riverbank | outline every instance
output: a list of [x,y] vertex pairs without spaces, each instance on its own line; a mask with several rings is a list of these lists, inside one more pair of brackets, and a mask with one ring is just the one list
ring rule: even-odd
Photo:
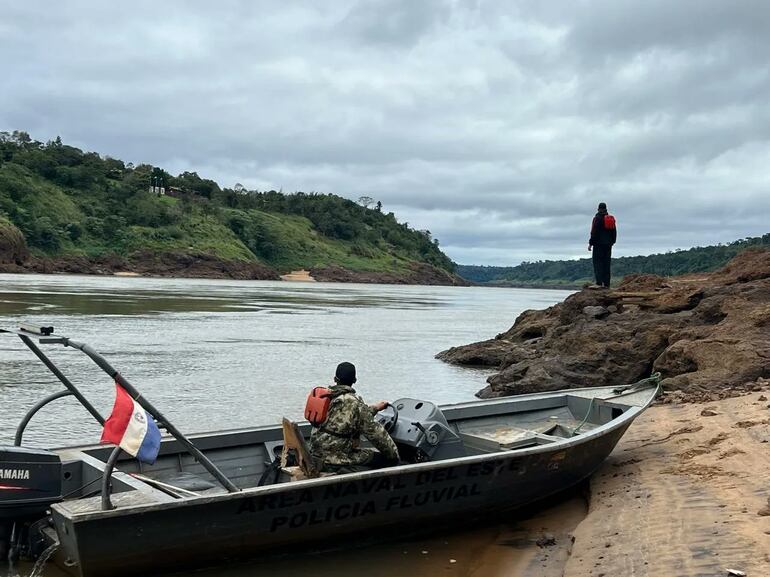
[[338,266],[315,267],[308,270],[290,271],[283,273],[261,262],[223,259],[204,253],[187,253],[142,251],[126,257],[114,255],[93,258],[82,256],[41,257],[27,256],[18,261],[11,258],[0,258],[0,273],[25,274],[74,274],[217,279],[306,281],[379,284],[452,286],[472,286],[469,282],[452,273],[425,263],[413,262],[403,268],[386,271],[357,271]]
[[[449,575],[459,574],[474,577],[577,577],[728,576],[728,569],[742,571],[749,577],[770,575],[770,492],[766,481],[770,474],[770,399],[770,380],[764,390],[717,401],[701,403],[682,402],[680,394],[667,395],[635,421],[609,457],[589,481],[584,499],[577,495],[558,504],[542,503],[541,512],[513,524],[491,524],[488,531],[495,535],[481,546],[474,540],[468,547],[477,551],[458,574],[449,565],[434,567]],[[418,575],[438,574],[427,571]]]
[[736,569],[751,577],[770,574],[770,490],[766,484],[770,474],[770,408],[767,391],[759,391],[743,396],[703,403],[683,403],[669,395],[669,403],[653,406],[632,425],[612,454],[591,480],[591,495],[588,515],[575,529],[572,551],[564,567],[564,577],[592,577],[624,575],[643,577],[670,575],[728,575],[727,569]]

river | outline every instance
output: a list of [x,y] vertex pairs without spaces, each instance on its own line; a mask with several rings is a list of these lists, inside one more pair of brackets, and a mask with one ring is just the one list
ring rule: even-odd
[[[193,432],[277,423],[282,416],[299,419],[310,387],[330,384],[337,363],[348,360],[358,366],[358,391],[369,401],[409,396],[424,398],[441,404],[471,400],[475,392],[484,386],[487,372],[453,367],[433,358],[437,351],[490,337],[509,328],[516,316],[525,309],[544,308],[566,298],[568,291],[473,287],[443,287],[77,276],[73,275],[0,275],[0,328],[15,328],[20,323],[55,326],[56,333],[93,345],[182,431]],[[17,423],[32,404],[62,386],[15,336],[1,335],[0,346],[0,444],[11,444]],[[98,440],[100,428],[72,398],[57,401],[37,415],[25,432],[24,445],[55,446]],[[108,415],[115,390],[109,378],[79,352],[48,344],[45,350],[101,412]],[[437,541],[395,546],[396,559],[387,547],[347,556],[337,575],[358,573],[361,567],[357,555],[409,571],[404,565],[411,549],[418,565],[452,539],[439,537]],[[465,555],[458,552],[446,575],[463,569]],[[209,575],[253,575],[253,568],[241,571],[215,572]]]

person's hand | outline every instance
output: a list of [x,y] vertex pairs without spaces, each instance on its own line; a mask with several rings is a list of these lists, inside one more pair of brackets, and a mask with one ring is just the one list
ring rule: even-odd
[[371,408],[378,412],[383,410],[387,407],[389,403],[386,401],[380,401],[376,403],[371,405]]
[[588,247],[588,251],[592,251],[592,245],[589,244]]

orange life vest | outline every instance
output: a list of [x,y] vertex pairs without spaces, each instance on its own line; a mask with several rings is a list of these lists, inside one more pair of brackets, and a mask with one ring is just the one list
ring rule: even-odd
[[307,398],[304,416],[313,426],[319,427],[327,420],[329,408],[332,400],[332,392],[329,388],[321,387],[314,387]]

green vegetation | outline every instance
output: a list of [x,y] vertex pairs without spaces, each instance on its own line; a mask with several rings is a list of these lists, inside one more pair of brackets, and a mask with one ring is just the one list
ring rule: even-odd
[[[647,256],[620,257],[612,260],[613,279],[619,280],[625,275],[639,273],[669,276],[712,271],[726,264],[730,259],[743,250],[752,246],[770,246],[770,232],[760,237],[747,238],[724,245],[701,247]],[[525,262],[517,266],[509,267],[458,265],[457,274],[466,279],[478,283],[563,286],[580,284],[593,281],[593,271],[591,259]]]
[[6,218],[21,230],[33,254],[40,256],[80,255],[90,257],[114,254],[125,256],[140,251],[203,253],[227,260],[260,261],[281,271],[319,266],[338,265],[352,270],[377,272],[407,270],[412,262],[424,262],[452,272],[455,264],[441,252],[429,231],[416,231],[397,221],[393,213],[384,214],[372,198],[362,197],[359,204],[331,194],[262,192],[247,190],[239,185],[227,189],[190,171],[174,177],[161,168],[145,164],[135,165],[65,145],[59,138],[46,144],[32,140],[26,132],[0,133],[0,218]]

